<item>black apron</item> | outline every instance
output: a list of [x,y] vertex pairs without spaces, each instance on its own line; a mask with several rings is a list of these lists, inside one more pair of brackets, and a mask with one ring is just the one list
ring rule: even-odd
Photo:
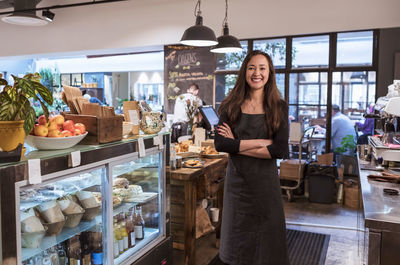
[[[230,155],[225,182],[222,219],[221,243],[220,248],[220,257],[223,262],[232,265],[289,265],[287,253],[285,221],[278,173],[275,159],[262,159],[239,155]],[[265,139],[267,135],[264,125],[264,114],[246,114],[242,113],[239,122],[234,131],[235,139]]]

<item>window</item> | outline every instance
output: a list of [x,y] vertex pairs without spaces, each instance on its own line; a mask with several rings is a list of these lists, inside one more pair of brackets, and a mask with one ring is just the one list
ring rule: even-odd
[[370,105],[375,102],[375,71],[363,71],[359,72],[333,72],[332,97],[332,104],[337,104],[343,113],[348,115],[353,120],[358,121],[363,120],[363,115]]
[[276,69],[280,68],[284,68],[286,64],[286,39],[282,38],[278,39],[258,40],[254,41],[253,47],[254,45],[254,50],[260,50],[265,52],[271,56],[274,66]]
[[372,66],[373,46],[373,31],[364,31],[362,32],[338,33],[337,38],[337,66]]
[[327,100],[327,73],[325,72],[320,73],[316,72],[312,72],[310,73],[296,73],[290,74],[289,99],[290,110],[289,114],[293,116],[296,120],[301,121],[325,117]]
[[240,41],[241,46],[242,44],[243,51],[241,52],[233,53],[221,54],[217,54],[217,64],[216,69],[219,70],[227,70],[236,69],[238,70],[240,68],[241,64],[245,57],[248,51],[248,42],[246,41]]
[[136,101],[142,100],[146,101],[146,102],[152,110],[157,111],[161,111],[162,109],[164,97],[164,84],[162,83],[136,83],[134,87],[134,100],[138,100]]
[[237,78],[237,74],[229,74],[227,75],[216,75],[216,80],[215,93],[216,91],[215,98],[215,108],[218,109],[220,105],[223,100],[229,93],[233,88],[235,84]]
[[321,35],[319,36],[303,37],[293,38],[292,61],[292,68],[315,68],[328,67],[329,59],[329,35]]

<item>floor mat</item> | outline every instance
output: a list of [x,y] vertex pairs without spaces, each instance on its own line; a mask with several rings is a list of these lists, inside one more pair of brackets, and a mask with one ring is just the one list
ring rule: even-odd
[[[308,232],[296,230],[288,229],[286,235],[287,239],[289,258],[291,265],[323,265],[325,262],[328,247],[329,243],[330,235]],[[217,256],[208,264],[211,265],[224,265]]]

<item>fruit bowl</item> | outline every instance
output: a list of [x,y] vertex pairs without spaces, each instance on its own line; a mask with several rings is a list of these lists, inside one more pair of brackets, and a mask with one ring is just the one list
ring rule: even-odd
[[70,148],[74,146],[80,142],[88,133],[86,132],[85,134],[77,135],[78,136],[60,137],[44,137],[29,135],[26,136],[25,142],[31,146],[39,150],[53,150]]

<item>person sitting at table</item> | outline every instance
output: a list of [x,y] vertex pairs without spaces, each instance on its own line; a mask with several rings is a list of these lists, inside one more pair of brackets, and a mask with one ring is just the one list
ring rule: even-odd
[[[362,134],[363,135],[359,135],[358,139],[357,144],[368,144],[368,136],[370,136],[373,134],[374,128],[374,118],[366,118],[364,122],[356,122],[356,126],[358,130],[361,130]],[[373,113],[374,107],[374,106],[375,105],[371,104],[368,110],[369,115],[370,114]]]
[[[335,149],[341,146],[342,139],[346,136],[348,135],[352,135],[353,136],[355,141],[356,141],[356,133],[353,122],[349,119],[349,117],[341,113],[340,108],[338,105],[334,104],[332,106],[332,113],[331,140],[332,150],[335,151]],[[350,155],[352,152],[352,150],[349,150],[342,154],[346,154]]]

